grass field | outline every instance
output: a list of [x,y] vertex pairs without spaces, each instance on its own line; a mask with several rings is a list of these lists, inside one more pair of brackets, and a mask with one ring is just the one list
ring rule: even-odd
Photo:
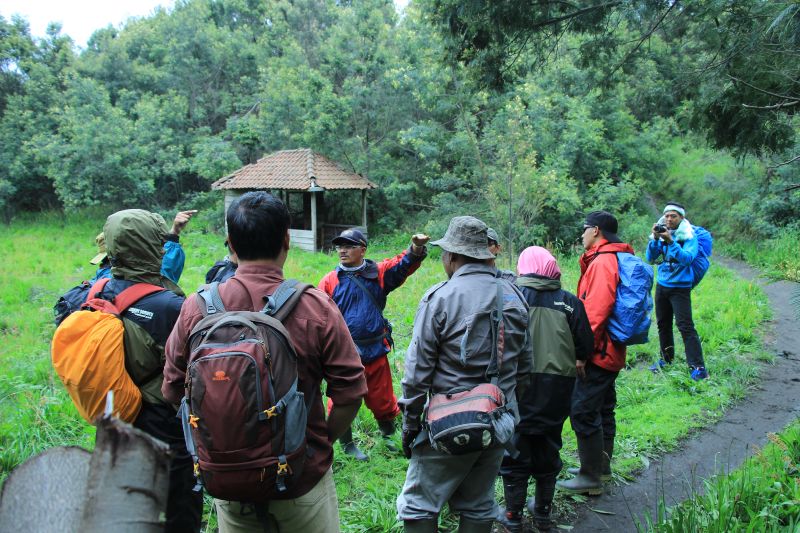
[[759,450],[740,467],[727,475],[721,475],[705,481],[703,495],[697,495],[670,510],[660,505],[656,518],[647,520],[639,527],[639,531],[650,531],[654,533],[682,533],[688,531],[703,531],[709,533],[725,533],[730,531],[779,532],[792,533],[800,531],[800,419],[791,424],[779,434],[768,434],[769,442],[763,449]]
[[[93,239],[104,223],[101,217],[49,214],[16,221],[4,229],[0,249],[6,265],[0,276],[0,475],[3,479],[14,466],[46,448],[59,445],[79,445],[92,448],[94,429],[80,419],[50,366],[49,343],[54,329],[51,309],[60,294],[94,273],[87,261],[95,254]],[[616,478],[628,477],[697,428],[712,424],[731,403],[743,397],[757,378],[759,362],[771,360],[761,347],[759,328],[770,312],[760,288],[715,265],[693,295],[695,318],[712,378],[702,383],[692,382],[680,355],[671,369],[656,376],[645,369],[657,356],[657,342],[654,328],[650,343],[629,349],[629,366],[618,379],[618,451],[613,464]],[[400,456],[388,454],[378,437],[375,421],[364,407],[355,422],[356,438],[372,458],[368,463],[354,462],[337,450],[334,469],[340,501],[342,527],[346,531],[400,531],[400,525],[395,519],[395,499],[403,483],[407,461]],[[409,342],[415,310],[423,291],[445,277],[435,251],[414,276],[390,296],[386,314],[394,325],[397,350],[390,355],[398,395],[404,351]],[[181,237],[188,259],[180,285],[189,293],[201,284],[207,268],[225,254],[221,236],[194,225]],[[284,274],[315,284],[337,261],[334,256],[292,250]],[[374,240],[367,257],[379,260],[399,252],[408,242],[403,236]],[[578,278],[576,256],[560,259],[565,289],[574,290]],[[565,464],[576,464],[573,434],[565,427]],[[561,516],[568,512],[570,503],[558,498],[556,507]],[[444,531],[452,524],[452,516],[443,515]]]

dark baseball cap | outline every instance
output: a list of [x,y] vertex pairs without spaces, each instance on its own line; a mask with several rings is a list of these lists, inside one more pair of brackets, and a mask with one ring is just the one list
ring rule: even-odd
[[619,243],[624,242],[617,236],[618,226],[618,221],[613,215],[606,211],[593,211],[586,215],[585,221],[583,225],[584,229],[588,227],[596,227],[601,230],[605,239],[612,243]]
[[488,229],[487,227],[487,235],[489,242],[495,242],[493,243],[498,244],[500,243],[500,239],[498,233],[493,228],[489,227]]
[[350,244],[367,247],[368,243],[367,239],[363,233],[360,230],[353,228],[344,231],[332,240],[332,244],[335,245]]

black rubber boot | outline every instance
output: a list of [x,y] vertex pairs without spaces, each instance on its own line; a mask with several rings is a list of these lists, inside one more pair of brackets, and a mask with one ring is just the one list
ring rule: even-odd
[[493,520],[483,521],[477,521],[465,518],[462,514],[459,520],[458,533],[490,533],[494,522]]
[[348,428],[348,430],[341,436],[339,440],[346,454],[351,456],[360,461],[368,461],[368,456],[361,451],[356,445],[353,440],[352,428]]
[[579,473],[575,478],[567,481],[557,481],[557,487],[561,490],[573,494],[581,494],[594,496],[602,494],[603,488],[600,473],[603,457],[603,431],[596,431],[591,437],[577,437],[578,450],[581,466]]
[[377,421],[385,446],[391,452],[398,453],[400,450],[392,438],[396,431],[395,420],[386,420],[384,421]]
[[536,480],[536,486],[535,497],[528,500],[527,508],[533,519],[534,523],[539,530],[550,530],[555,524],[551,518],[552,506],[556,483],[556,477],[548,477]]
[[424,520],[407,520],[403,522],[404,526],[404,533],[436,533],[438,530],[438,519],[426,519]]
[[612,477],[611,462],[614,451],[614,436],[609,437],[604,436],[603,445],[603,453],[601,467],[601,481],[610,481]]
[[[604,438],[603,443],[604,452],[601,467],[600,480],[604,483],[612,480],[611,459],[613,458],[614,446],[614,437],[609,438]],[[577,467],[571,467],[566,470],[570,474],[577,476],[581,469]]]
[[522,478],[518,476],[503,476],[504,495],[506,506],[500,509],[500,513],[497,520],[505,529],[509,533],[517,533],[523,531],[522,513],[527,491],[527,478]]

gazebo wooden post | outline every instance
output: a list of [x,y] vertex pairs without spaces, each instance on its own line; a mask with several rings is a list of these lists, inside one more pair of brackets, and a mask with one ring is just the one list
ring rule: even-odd
[[318,251],[320,247],[318,246],[317,225],[317,192],[311,192],[311,229],[313,237],[313,245],[314,251]]
[[367,222],[367,190],[362,188],[361,192],[362,222],[363,227],[368,233]]

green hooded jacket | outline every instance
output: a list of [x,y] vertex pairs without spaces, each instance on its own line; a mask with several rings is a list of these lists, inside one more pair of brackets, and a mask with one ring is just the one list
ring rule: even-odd
[[129,209],[114,213],[108,217],[104,229],[106,248],[112,267],[111,272],[114,277],[132,281],[143,282],[163,287],[181,296],[186,296],[178,285],[169,279],[161,275],[161,268],[164,251],[163,246],[169,230],[164,218],[159,214],[139,209]]
[[[158,214],[138,209],[130,209],[117,212],[109,216],[104,227],[105,240],[114,278],[119,278],[130,281],[147,283],[162,287],[179,295],[185,295],[178,285],[161,274],[163,246],[168,230],[165,220]],[[151,403],[167,403],[161,392],[161,386],[164,361],[164,347],[158,344],[146,330],[131,320],[123,317],[125,331],[124,338],[126,370],[134,382],[141,390],[144,401]]]

